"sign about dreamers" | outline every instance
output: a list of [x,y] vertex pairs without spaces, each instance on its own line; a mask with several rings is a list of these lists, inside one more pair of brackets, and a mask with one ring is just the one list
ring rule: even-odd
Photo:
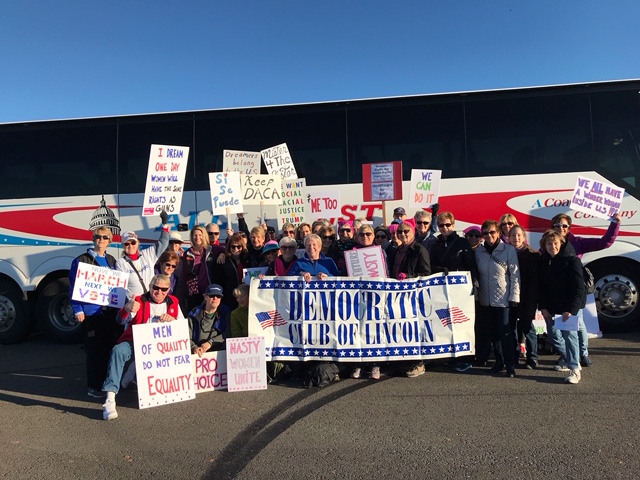
[[99,305],[121,308],[126,303],[127,297],[128,273],[80,262],[77,271],[72,294],[72,299],[78,301]]
[[237,172],[245,174],[260,174],[260,164],[261,156],[260,152],[239,151],[231,150],[223,150],[223,172]]
[[162,211],[178,214],[180,210],[189,153],[189,147],[161,145],[152,144],[151,148],[143,208],[143,216],[156,216]]
[[408,203],[409,207],[422,208],[427,208],[438,202],[441,174],[443,173],[439,170],[424,170],[412,169],[411,173],[410,194]]
[[299,277],[267,277],[251,282],[249,313],[249,336],[265,336],[267,360],[313,360],[359,362],[445,358],[474,354],[474,329],[475,307],[471,277],[468,272],[455,272],[448,275],[439,274],[402,281],[361,277],[338,277],[307,283]]
[[286,223],[291,223],[295,225],[302,223],[306,221],[306,202],[304,199],[306,191],[306,179],[302,178],[301,179],[287,180],[282,180],[282,201],[278,209],[278,224],[280,228]]
[[586,177],[578,176],[570,206],[571,209],[592,215],[598,218],[608,219],[620,211],[622,200],[624,196],[625,190],[614,185],[594,180]]

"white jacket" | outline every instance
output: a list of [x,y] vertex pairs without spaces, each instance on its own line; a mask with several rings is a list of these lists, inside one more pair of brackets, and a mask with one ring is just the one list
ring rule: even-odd
[[516,251],[514,247],[501,241],[491,254],[501,263],[495,262],[482,243],[475,251],[476,261],[479,273],[479,283],[478,300],[482,306],[503,307],[508,307],[510,302],[520,302],[520,280],[519,265]]
[[[131,260],[136,269],[140,274],[143,280],[147,290],[148,290],[150,282],[154,275],[154,267],[160,255],[167,249],[169,240],[169,233],[163,228],[158,243],[139,251],[139,255],[137,260]],[[138,275],[134,270],[125,256],[117,260],[116,265],[117,270],[129,273],[129,280],[127,290],[132,294],[131,299],[139,295],[145,293],[145,287],[140,283],[140,279]]]

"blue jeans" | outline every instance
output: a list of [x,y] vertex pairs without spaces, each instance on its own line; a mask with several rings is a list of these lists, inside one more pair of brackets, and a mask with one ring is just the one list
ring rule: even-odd
[[572,370],[578,370],[580,363],[578,333],[577,331],[566,331],[564,330],[560,332],[564,342],[566,355],[565,358],[568,367]]
[[107,371],[106,378],[102,387],[102,391],[118,393],[125,366],[129,360],[133,358],[133,346],[132,342],[123,342],[118,344],[112,349]]
[[588,333],[584,322],[583,315],[583,309],[580,309],[577,315],[579,319],[579,326],[578,335],[580,356],[583,357],[588,356]]
[[562,361],[566,362],[567,355],[566,353],[565,342],[562,335],[561,331],[555,328],[554,323],[553,316],[550,321],[545,319],[547,330],[547,337],[556,351],[560,356]]

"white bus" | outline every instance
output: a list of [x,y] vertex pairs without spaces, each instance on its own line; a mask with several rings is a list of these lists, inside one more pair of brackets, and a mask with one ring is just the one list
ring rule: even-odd
[[[211,215],[207,172],[221,170],[223,149],[257,151],[286,141],[298,173],[313,188],[340,187],[343,219],[365,217],[382,224],[382,204],[362,202],[362,163],[402,160],[404,178],[409,180],[411,168],[442,169],[441,210],[454,212],[460,229],[511,212],[532,235],[534,244],[557,212],[572,215],[575,235],[601,237],[609,223],[568,209],[571,192],[578,174],[625,187],[620,235],[612,248],[584,256],[597,280],[596,300],[601,324],[605,329],[637,326],[640,313],[637,288],[640,284],[638,202],[640,195],[640,80],[292,105],[39,122],[0,124],[0,158],[4,181],[0,194],[0,344],[19,341],[34,327],[42,329],[57,341],[77,340],[79,329],[68,307],[68,270],[71,260],[90,246],[89,220],[103,197],[119,218],[122,230],[137,230],[148,243],[157,240],[157,218],[140,216],[150,147],[152,143],[190,146],[190,157],[181,213],[169,216],[174,229],[217,221],[224,231],[228,219]],[[249,225],[257,224],[258,213],[249,209]],[[111,254],[120,255],[117,236]],[[389,208],[407,203],[390,201]]]

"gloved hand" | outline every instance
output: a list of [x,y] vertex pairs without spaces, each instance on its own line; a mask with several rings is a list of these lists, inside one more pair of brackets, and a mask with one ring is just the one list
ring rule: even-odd
[[431,206],[432,215],[433,217],[437,217],[438,212],[440,207],[439,204],[440,203],[436,203]]
[[405,280],[407,277],[408,276],[404,273],[400,273],[399,272],[397,280],[398,279],[399,280]]
[[445,275],[443,276],[447,276],[449,273],[449,272],[448,268],[444,267],[443,268],[443,272],[441,272]]
[[517,308],[519,306],[519,302],[510,301],[509,303],[509,307],[513,308]]
[[160,217],[163,225],[166,225],[168,222],[168,214],[164,210],[160,213]]

